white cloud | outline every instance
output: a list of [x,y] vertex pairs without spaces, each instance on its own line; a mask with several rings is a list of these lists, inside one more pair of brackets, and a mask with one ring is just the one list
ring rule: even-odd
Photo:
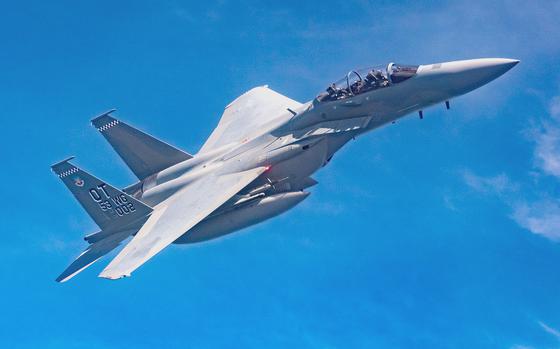
[[512,217],[519,225],[535,234],[543,236],[554,241],[560,241],[560,201],[550,200],[541,200],[543,201],[517,203],[513,205],[513,212]]
[[543,173],[560,178],[560,96],[556,96],[551,101],[549,109],[549,117],[539,129],[534,129],[531,133],[534,138],[535,146],[534,155],[537,166]]
[[520,193],[518,184],[514,182],[504,173],[498,175],[485,177],[476,174],[469,170],[464,170],[462,174],[464,182],[472,189],[480,193],[488,195],[494,195],[508,205],[512,210],[511,218],[519,225],[535,234],[542,236],[554,241],[560,241],[560,200],[552,198],[543,197],[532,201],[525,198],[519,198]]
[[[560,341],[560,331],[548,325],[541,321],[537,322],[541,328],[545,331],[553,336],[558,340]],[[509,349],[535,349],[535,347],[534,346],[522,345],[517,344],[510,347]]]
[[[489,5],[487,1],[451,1],[441,5],[431,7],[410,5],[410,11],[400,11],[398,16],[379,16],[380,12],[379,6],[376,2],[366,1],[357,1],[356,9],[368,18],[376,18],[376,21],[350,23],[344,26],[334,26],[312,16],[306,21],[294,22],[298,29],[295,33],[304,39],[313,40],[334,40],[344,47],[350,57],[354,56],[350,51],[359,51],[363,57],[363,47],[354,43],[358,42],[378,48],[381,33],[387,28],[407,28],[408,30],[394,31],[389,38],[393,42],[406,43],[413,38],[422,37],[424,47],[430,47],[429,54],[444,57],[451,51],[459,57],[468,57],[472,54],[473,47],[489,53],[508,52],[520,52],[530,57],[543,52],[552,53],[560,51],[560,33],[557,29],[557,19],[560,12],[560,3],[556,1],[528,3],[522,0],[498,0]],[[391,47],[392,52],[398,50],[399,54],[423,56],[414,45],[399,45],[402,47]],[[450,16],[449,13],[468,13],[468,16]],[[511,28],[524,28],[516,31],[516,35],[511,36]],[[398,11],[396,4],[392,10],[389,5],[386,11]],[[379,51],[384,52],[383,47]]]
[[450,210],[453,211],[458,211],[458,209],[454,203],[452,199],[449,195],[444,195],[443,198],[443,202],[445,207]]
[[539,321],[539,325],[548,333],[552,335],[557,339],[560,340],[560,331],[556,329],[549,326],[543,322],[541,321]]
[[503,173],[495,176],[486,177],[477,175],[469,170],[464,170],[462,174],[464,180],[467,185],[478,192],[489,194],[501,194],[517,190],[517,184],[513,183],[506,174]]
[[548,124],[544,126],[543,130],[536,133],[535,138],[536,147],[535,145],[534,155],[536,163],[539,168],[543,173],[560,178],[560,128],[555,125]]
[[[560,241],[560,199],[547,197],[545,190],[537,186],[530,189],[542,197],[536,200],[525,200],[511,204],[513,211],[512,217],[519,225],[535,234],[540,235],[554,241]],[[533,153],[536,170],[540,173],[552,176],[560,180],[560,95],[551,99],[549,109],[549,113],[542,122],[540,127],[535,127],[530,133],[535,145]]]

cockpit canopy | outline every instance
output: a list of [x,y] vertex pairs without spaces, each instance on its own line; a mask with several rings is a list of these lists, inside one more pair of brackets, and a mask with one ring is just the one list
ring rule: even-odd
[[377,66],[349,71],[345,77],[333,83],[322,93],[315,99],[319,102],[332,101],[346,98],[374,90],[387,87],[404,81],[410,78],[416,74],[418,67],[417,65],[407,65],[391,63],[386,66]]

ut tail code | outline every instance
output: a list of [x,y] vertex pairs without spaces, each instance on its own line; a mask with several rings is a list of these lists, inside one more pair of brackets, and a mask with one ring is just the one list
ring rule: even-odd
[[131,213],[137,210],[136,209],[131,201],[130,203],[125,195],[120,193],[116,195],[111,197],[105,188],[107,184],[103,183],[94,188],[89,189],[89,193],[94,202],[98,204],[102,211],[112,211],[113,215],[115,213],[119,216],[123,216]]

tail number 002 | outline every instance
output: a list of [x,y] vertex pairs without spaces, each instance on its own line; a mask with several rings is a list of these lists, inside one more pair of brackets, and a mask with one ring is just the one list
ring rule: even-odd
[[129,202],[125,194],[119,193],[114,196],[110,196],[106,189],[106,185],[107,184],[103,183],[94,188],[89,189],[89,194],[93,201],[98,204],[102,211],[106,211],[113,210],[118,216],[122,216],[133,212],[136,210],[132,202]]

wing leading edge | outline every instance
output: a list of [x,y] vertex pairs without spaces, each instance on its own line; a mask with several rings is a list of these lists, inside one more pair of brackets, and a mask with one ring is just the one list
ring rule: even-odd
[[287,112],[287,108],[296,109],[302,105],[302,104],[279,93],[265,86],[261,86],[252,89],[237,98],[226,107],[217,126],[200,150],[201,153],[235,142],[240,142],[245,139],[250,137],[256,133],[267,123],[282,114]]
[[242,172],[219,175],[211,175],[203,178],[185,188],[170,198],[154,208],[154,212],[136,235],[98,276],[110,279],[117,279],[128,276],[135,270],[201,221],[265,171],[264,166]]

